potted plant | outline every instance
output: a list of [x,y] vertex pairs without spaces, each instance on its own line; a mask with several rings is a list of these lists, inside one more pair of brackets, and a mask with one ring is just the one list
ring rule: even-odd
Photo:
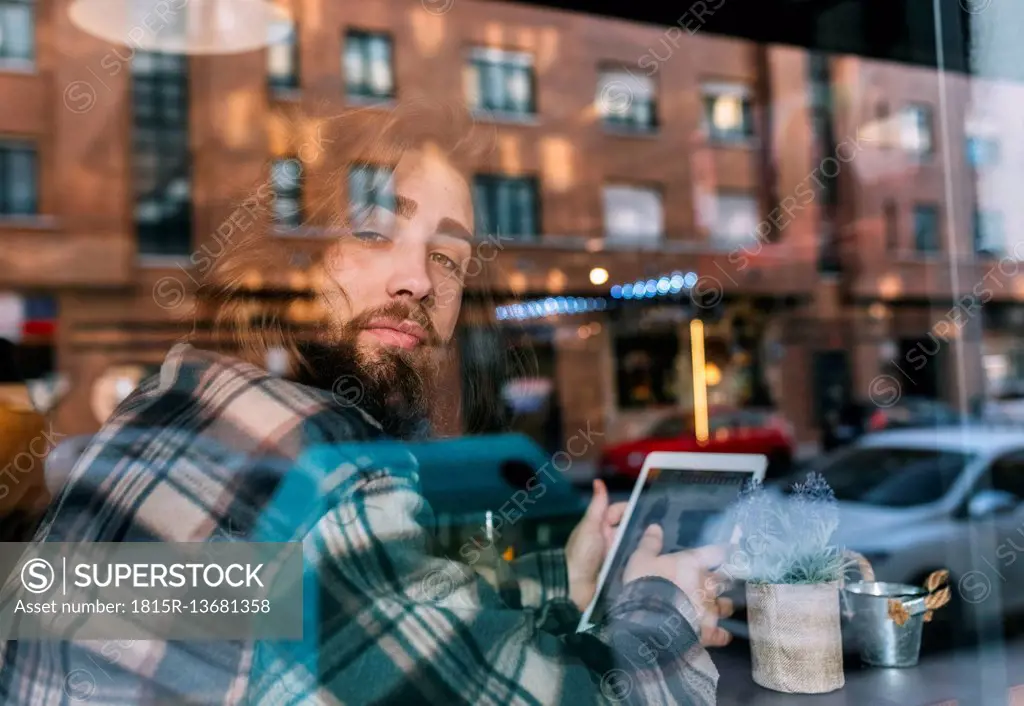
[[736,522],[740,532],[738,549],[744,558],[748,617],[752,658],[752,677],[758,685],[784,693],[826,693],[843,687],[844,679],[839,590],[848,569],[859,563],[863,574],[872,573],[863,558],[834,545],[831,540],[838,525],[838,507],[833,492],[821,475],[812,472],[804,482],[795,484],[788,495],[768,491],[758,482],[743,490],[736,506]]

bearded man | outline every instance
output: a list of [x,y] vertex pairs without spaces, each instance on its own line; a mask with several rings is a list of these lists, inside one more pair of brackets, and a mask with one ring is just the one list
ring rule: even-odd
[[[339,121],[331,145],[353,208],[328,205],[330,241],[315,264],[310,299],[247,299],[247,274],[259,269],[264,277],[289,265],[278,237],[225,247],[201,291],[195,331],[168,354],[160,370],[121,404],[82,455],[36,538],[48,542],[204,542],[228,531],[236,539],[260,539],[253,531],[295,465],[309,449],[427,437],[437,379],[455,334],[466,271],[477,255],[465,126],[449,117],[429,121],[421,111],[397,109],[390,114],[365,110]],[[294,523],[295,536],[275,538],[300,542],[319,588],[314,627],[301,643],[316,653],[250,641],[208,643],[149,640],[119,646],[116,661],[100,641],[5,642],[0,689],[3,704],[62,705],[77,682],[70,675],[104,671],[93,679],[88,702],[107,705],[136,704],[600,703],[605,701],[713,705],[718,675],[703,645],[724,644],[730,636],[715,623],[728,606],[707,589],[710,570],[723,559],[714,549],[662,555],[660,530],[652,527],[627,565],[625,587],[600,627],[578,635],[574,628],[596,591],[597,576],[623,511],[597,482],[592,502],[564,548],[520,558],[507,567],[511,583],[498,589],[471,567],[431,553],[431,511],[413,476],[374,467],[372,453],[366,465],[322,469],[332,484]],[[306,332],[289,325],[287,312],[306,305],[319,308],[318,325]],[[448,578],[444,596],[424,590],[424,581],[442,570]],[[287,355],[283,376],[267,369],[276,351]]]

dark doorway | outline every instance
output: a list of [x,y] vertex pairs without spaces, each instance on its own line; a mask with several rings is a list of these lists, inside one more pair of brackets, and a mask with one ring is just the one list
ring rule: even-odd
[[899,369],[906,381],[903,388],[907,395],[937,400],[942,398],[942,370],[948,350],[948,343],[931,335],[921,337],[900,339]]
[[819,426],[823,424],[828,411],[842,406],[851,401],[851,374],[848,354],[844,349],[814,352],[813,367],[814,420]]

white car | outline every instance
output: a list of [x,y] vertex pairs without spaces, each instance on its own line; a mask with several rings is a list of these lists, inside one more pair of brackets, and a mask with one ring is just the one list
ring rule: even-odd
[[775,486],[780,493],[811,470],[822,473],[839,500],[840,524],[833,542],[859,552],[871,561],[878,580],[922,585],[930,571],[949,568],[953,593],[951,603],[936,614],[934,630],[955,628],[964,634],[1001,620],[1002,615],[1024,612],[1024,431],[969,425],[881,432],[864,436],[851,446],[828,455]]

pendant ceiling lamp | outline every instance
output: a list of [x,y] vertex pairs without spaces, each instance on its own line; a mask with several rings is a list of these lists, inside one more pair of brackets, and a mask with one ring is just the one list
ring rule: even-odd
[[135,50],[173,54],[200,55],[233,54],[257,50],[286,40],[292,29],[292,20],[287,10],[265,0],[74,0],[69,10],[69,18],[82,31],[114,44],[129,47]]

